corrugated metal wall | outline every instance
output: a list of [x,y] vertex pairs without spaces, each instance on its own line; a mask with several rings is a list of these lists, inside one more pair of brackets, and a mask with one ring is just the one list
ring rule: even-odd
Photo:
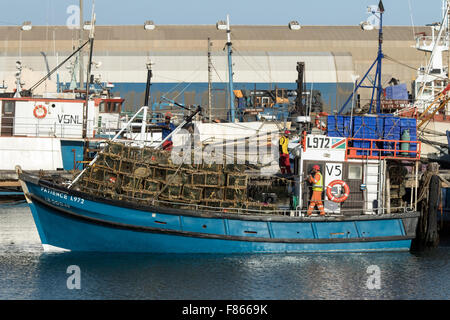
[[[203,103],[207,79],[207,37],[211,38],[214,69],[212,76],[219,103],[225,105],[224,83],[228,82],[226,57],[223,50],[226,42],[226,33],[210,25],[201,26],[157,25],[155,30],[147,31],[141,26],[97,26],[93,61],[102,62],[100,68],[93,68],[93,73],[104,81],[116,82],[116,88],[127,100],[127,109],[140,104],[143,98],[146,76],[145,64],[149,57],[155,62],[152,92],[155,98],[181,82],[197,84],[197,87],[177,87],[174,91],[181,92],[180,99],[190,102]],[[343,102],[350,90],[351,74],[363,75],[376,57],[378,30],[362,31],[359,26],[303,26],[301,30],[293,31],[284,26],[232,26],[234,81],[249,86],[255,83],[268,86],[291,84],[295,87],[297,61],[304,61],[306,65],[306,81],[308,85],[317,87],[320,83],[327,91],[325,101],[330,108]],[[14,80],[15,62],[19,59],[36,73],[33,79],[25,79],[25,87],[29,86],[46,73],[45,55],[50,68],[69,55],[78,42],[78,31],[62,26],[33,26],[31,31],[21,31],[19,26],[0,27],[0,80]],[[427,62],[425,54],[414,49],[414,32],[429,32],[429,27],[388,27],[384,28],[384,53],[406,65],[401,65],[385,60],[383,66],[383,83],[394,77],[410,85],[416,74],[414,69]],[[71,79],[67,69],[61,68],[59,75],[61,81],[67,82]],[[197,91],[194,99],[191,91]],[[84,31],[85,40],[89,31]],[[56,82],[56,74],[51,80]],[[369,94],[362,93],[363,98]]]

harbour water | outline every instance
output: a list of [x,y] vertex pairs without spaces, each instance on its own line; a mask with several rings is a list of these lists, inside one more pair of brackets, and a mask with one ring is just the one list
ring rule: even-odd
[[330,254],[279,254],[257,255],[175,255],[133,254],[67,253],[44,253],[40,245],[39,238],[27,205],[21,203],[12,205],[0,205],[0,300],[102,300],[106,299],[133,300],[300,300],[449,300],[450,276],[449,270],[450,252],[450,243],[443,240],[438,248],[419,253],[402,252],[398,253]]

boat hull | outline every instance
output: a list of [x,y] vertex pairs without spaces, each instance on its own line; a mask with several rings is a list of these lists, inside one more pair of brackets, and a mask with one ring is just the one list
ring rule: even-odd
[[92,198],[88,195],[75,192],[35,179],[28,179],[21,176],[26,184],[26,194],[30,203],[30,208],[44,248],[61,249],[75,251],[118,252],[179,253],[274,253],[297,252],[356,252],[379,251],[409,251],[414,236],[419,214],[411,213],[395,216],[315,217],[290,217],[267,215],[253,216],[212,212],[208,213],[157,208],[141,207]]

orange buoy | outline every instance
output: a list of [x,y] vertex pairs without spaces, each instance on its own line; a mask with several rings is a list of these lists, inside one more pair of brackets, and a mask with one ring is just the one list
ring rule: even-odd
[[[340,180],[333,180],[327,187],[327,189],[326,194],[329,200],[330,200],[337,203],[341,203],[345,201],[348,197],[350,192],[350,190],[348,186],[344,181]],[[332,188],[336,185],[341,185],[344,189],[344,194],[340,197],[335,197],[331,192]]]
[[33,111],[34,116],[39,119],[45,118],[45,117],[47,114],[47,110],[45,106],[41,105],[36,105]]

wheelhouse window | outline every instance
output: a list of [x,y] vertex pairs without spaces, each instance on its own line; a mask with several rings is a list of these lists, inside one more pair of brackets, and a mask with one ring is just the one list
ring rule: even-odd
[[7,113],[13,113],[14,111],[15,101],[3,101],[3,107],[5,115]]
[[348,170],[348,179],[359,180],[363,179],[362,178],[362,167],[358,165],[349,165]]
[[121,111],[121,102],[105,101],[101,101],[99,104],[99,111],[103,113],[120,113]]

